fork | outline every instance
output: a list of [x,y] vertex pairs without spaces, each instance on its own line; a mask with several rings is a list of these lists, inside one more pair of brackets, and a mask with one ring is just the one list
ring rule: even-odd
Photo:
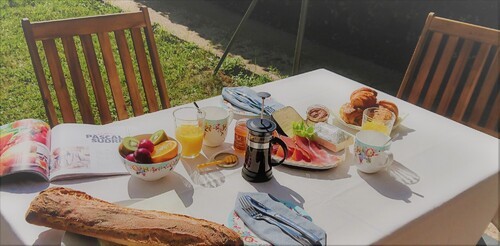
[[273,107],[269,106],[265,106],[265,112],[266,110],[267,114],[272,115],[273,112],[274,114],[275,109]]
[[242,204],[242,209],[250,216],[255,219],[259,220],[263,220],[280,228],[280,229],[302,245],[312,245],[309,241],[301,236],[301,234],[295,231],[291,228],[285,225],[280,223],[276,220],[270,217],[264,215],[256,210],[244,196],[241,196],[239,199],[241,206]]

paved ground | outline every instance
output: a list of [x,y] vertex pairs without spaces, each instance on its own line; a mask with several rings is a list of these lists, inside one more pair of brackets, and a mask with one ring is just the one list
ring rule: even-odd
[[[154,1],[136,0],[105,0],[127,11],[137,11],[137,4],[142,4],[152,8],[151,18],[162,25],[170,32],[184,40],[191,42],[218,55],[221,55],[233,32],[241,19],[242,15],[237,14],[205,1],[201,0],[191,0],[187,1],[173,0]],[[246,60],[250,70],[260,74],[266,73],[267,68],[272,67],[277,68],[282,74],[287,75],[291,74],[296,36],[273,28],[256,21],[250,18],[242,28],[231,50],[232,54],[240,56]],[[368,61],[356,58],[304,39],[302,50],[300,73],[320,68],[325,68],[352,79],[366,84],[394,95],[399,87],[404,72],[388,69]]]
[[[145,5],[149,7],[151,20],[161,25],[172,34],[186,41],[195,43],[200,47],[220,56],[239,22],[242,16],[202,0],[155,0],[151,1],[139,0],[103,0],[127,11],[138,11],[138,5]],[[290,75],[292,69],[295,40],[295,36],[249,19],[243,27],[231,50],[232,54],[242,57],[245,61],[249,70],[259,74],[266,74],[269,67],[276,67],[282,74]],[[325,68],[352,79],[366,84],[390,94],[395,95],[402,79],[404,71],[394,71],[365,60],[354,57],[304,39],[301,60],[301,73],[319,68]],[[495,240],[498,245],[499,231],[491,222],[485,232],[493,241],[486,240],[487,245],[494,245]]]

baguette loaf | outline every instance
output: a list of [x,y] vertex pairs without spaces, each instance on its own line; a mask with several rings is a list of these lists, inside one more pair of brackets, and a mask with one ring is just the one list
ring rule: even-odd
[[26,221],[32,224],[54,228],[97,238],[115,243],[127,245],[244,245],[237,233],[222,225],[205,220],[182,215],[172,214],[158,211],[134,209],[120,206],[92,197],[86,193],[66,188],[58,187],[42,191],[31,203],[26,215]]

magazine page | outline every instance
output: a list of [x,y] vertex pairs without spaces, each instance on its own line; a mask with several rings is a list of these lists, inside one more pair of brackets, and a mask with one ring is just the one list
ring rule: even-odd
[[124,137],[129,136],[129,131],[124,127],[100,125],[76,124],[62,124],[55,126],[52,130],[51,147],[50,180],[64,179],[93,176],[128,174],[118,153],[118,147]]
[[48,180],[49,172],[48,164],[50,155],[49,149],[50,143],[50,126],[46,123],[40,120],[34,119],[24,119],[4,125],[0,127],[0,177],[21,172],[31,172],[42,176]]

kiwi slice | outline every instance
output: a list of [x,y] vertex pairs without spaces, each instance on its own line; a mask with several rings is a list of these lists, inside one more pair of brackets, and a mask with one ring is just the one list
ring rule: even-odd
[[138,148],[139,142],[136,138],[132,137],[125,137],[122,142],[123,146],[124,149],[126,153],[130,153],[135,151]]
[[168,140],[168,137],[164,130],[159,130],[157,131],[151,135],[150,139],[154,145],[156,145],[164,141]]

